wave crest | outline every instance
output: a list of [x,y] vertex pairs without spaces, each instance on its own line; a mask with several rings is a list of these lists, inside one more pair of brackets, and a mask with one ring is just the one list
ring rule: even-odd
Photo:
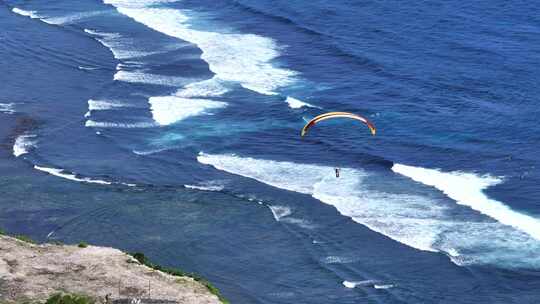
[[[540,256],[531,253],[540,250],[540,242],[520,230],[477,214],[473,211],[459,210],[468,214],[466,218],[456,218],[454,214],[461,208],[454,204],[437,200],[436,195],[430,196],[415,194],[396,194],[373,190],[365,184],[372,174],[361,169],[343,168],[339,179],[335,177],[333,167],[267,160],[231,155],[213,155],[200,153],[197,159],[200,163],[210,165],[220,170],[250,178],[278,188],[310,195],[322,202],[334,206],[340,213],[373,230],[411,247],[422,250],[446,253],[453,262],[459,265],[476,264],[496,264],[508,267],[540,267]],[[475,195],[474,199],[486,199]]]

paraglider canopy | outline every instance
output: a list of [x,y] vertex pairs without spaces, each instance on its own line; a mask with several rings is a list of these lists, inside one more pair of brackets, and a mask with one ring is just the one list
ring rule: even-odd
[[367,125],[372,135],[376,135],[376,130],[374,125],[368,120],[362,116],[347,112],[331,112],[323,114],[317,116],[308,122],[303,128],[301,132],[302,138],[307,132],[310,128],[321,121],[329,119],[338,118],[348,118],[357,120],[362,122]]

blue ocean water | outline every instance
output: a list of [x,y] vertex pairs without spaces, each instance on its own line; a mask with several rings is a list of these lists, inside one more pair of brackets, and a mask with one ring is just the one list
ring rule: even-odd
[[[408,3],[396,1],[329,1],[192,0],[17,1],[0,1],[0,118],[1,226],[10,232],[26,234],[41,241],[86,242],[144,252],[156,262],[200,273],[216,284],[232,303],[537,303],[540,299],[540,262],[539,145],[538,108],[540,59],[540,5],[534,2],[477,1],[470,3],[451,1]],[[375,123],[379,133],[372,138],[364,125],[348,121],[323,122],[301,140],[299,133],[306,120],[324,112],[337,110],[363,114]],[[340,179],[334,176],[334,167],[342,168]]]

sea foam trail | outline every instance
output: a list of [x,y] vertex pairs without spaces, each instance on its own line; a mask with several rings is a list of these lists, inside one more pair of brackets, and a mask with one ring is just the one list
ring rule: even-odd
[[288,216],[292,214],[292,212],[290,208],[285,206],[275,206],[269,205],[269,207],[276,221],[280,221],[283,218]]
[[43,20],[47,23],[57,25],[71,24],[76,23],[79,21],[89,18],[102,15],[108,13],[109,11],[104,10],[102,11],[95,11],[75,13],[63,16],[55,17],[49,17]]
[[96,16],[101,15],[108,11],[97,11],[76,13],[64,16],[54,17],[49,17],[43,16],[39,14],[35,11],[31,11],[25,10],[15,7],[11,11],[17,14],[28,17],[32,19],[37,19],[48,24],[55,25],[59,25],[75,23],[80,20]]
[[106,47],[112,52],[114,57],[119,60],[126,60],[126,59],[143,57],[155,54],[159,52],[154,51],[142,50],[136,46],[135,41],[131,38],[125,37],[118,33],[114,33],[102,32],[94,30],[88,29],[84,29],[84,32],[92,36],[99,42]]
[[484,194],[483,190],[501,183],[501,179],[490,176],[479,176],[474,174],[461,172],[452,172],[448,173],[433,169],[429,169],[404,165],[400,164],[396,164],[391,168],[395,172],[408,177],[416,181],[436,188],[440,190],[459,204],[471,207],[473,209],[493,218],[502,223],[513,227],[522,231],[539,240],[540,240],[540,220],[531,216],[517,212],[500,202],[489,198]]
[[14,7],[13,9],[12,7],[12,12],[13,12],[20,15],[32,18],[33,19],[38,19],[42,17],[36,13],[38,12],[33,11],[29,11]]
[[152,7],[152,5],[170,1],[138,1],[134,4],[123,0],[104,0],[105,3],[115,6],[119,12],[159,32],[196,44],[203,52],[202,57],[209,65],[210,70],[222,80],[236,82],[245,88],[267,95],[274,95],[276,90],[294,82],[297,72],[273,66],[271,62],[279,56],[279,48],[272,39],[252,34],[221,33],[215,32],[196,30],[191,27],[190,19],[180,10],[176,9]]
[[146,128],[150,128],[158,126],[155,123],[147,122],[128,123],[108,122],[100,122],[92,120],[87,120],[85,124],[86,127],[103,128],[123,128],[127,129]]
[[98,184],[105,185],[110,185],[113,183],[109,182],[100,180],[96,180],[88,178],[80,178],[78,177],[74,174],[65,172],[63,169],[51,168],[46,167],[42,167],[35,165],[34,168],[40,171],[42,171],[52,175],[73,181],[88,183]]
[[[510,267],[540,267],[540,257],[533,252],[540,250],[540,242],[519,230],[478,214],[472,209],[465,219],[455,217],[457,205],[440,199],[436,195],[430,196],[411,194],[396,194],[373,190],[365,184],[371,175],[362,169],[342,168],[340,179],[335,177],[334,168],[326,166],[273,161],[228,155],[213,155],[201,153],[197,158],[200,163],[211,165],[217,169],[250,178],[278,188],[310,195],[322,202],[332,205],[343,215],[399,242],[417,249],[436,252],[443,252],[455,263],[459,265],[476,264],[498,264]],[[467,211],[459,209],[460,214]]]
[[293,211],[288,207],[284,206],[272,205],[267,205],[271,211],[274,218],[277,222],[282,222],[295,225],[305,229],[315,229],[317,226],[305,219],[291,217]]
[[194,185],[184,185],[185,188],[190,189],[205,191],[217,192],[222,191],[225,187],[222,182],[218,181],[209,181]]
[[26,154],[33,148],[34,148],[36,143],[34,139],[35,139],[36,135],[26,134],[25,135],[21,135],[16,138],[13,148],[13,154],[16,158],[24,154]]
[[88,110],[90,111],[109,110],[117,108],[128,107],[129,105],[117,101],[109,100],[95,100],[91,99],[89,100],[88,101]]
[[148,73],[140,71],[129,71],[119,70],[114,76],[114,80],[126,82],[131,83],[139,83],[157,85],[165,86],[178,87],[185,85],[193,81],[193,79],[189,78],[173,76],[168,76]]

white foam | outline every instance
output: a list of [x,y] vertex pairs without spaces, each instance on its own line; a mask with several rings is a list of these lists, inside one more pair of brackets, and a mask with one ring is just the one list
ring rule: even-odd
[[152,74],[140,71],[129,71],[119,70],[114,76],[114,80],[126,82],[131,83],[140,83],[156,85],[178,87],[182,86],[193,81],[191,78],[180,77],[176,76],[168,76],[164,75]]
[[159,125],[168,125],[190,117],[205,114],[209,114],[211,109],[212,110],[223,108],[227,105],[225,102],[216,101],[205,99],[184,98],[175,96],[160,96],[156,97],[151,97],[149,101],[153,118]]
[[216,77],[213,78],[197,82],[192,83],[187,85],[182,89],[178,90],[174,96],[189,98],[194,97],[217,97],[222,95],[228,92],[228,89],[223,82]]
[[24,134],[26,135],[21,135],[16,138],[13,148],[13,154],[16,158],[24,154],[26,154],[33,148],[34,148],[36,143],[34,139],[35,139],[36,135],[28,134]]
[[96,30],[88,29],[84,29],[83,31],[88,34],[95,36],[104,36],[102,37],[109,36],[113,36],[120,37],[120,34],[116,33],[112,33],[102,32]]
[[106,110],[110,110],[112,109],[126,107],[130,105],[116,101],[106,100],[95,100],[91,99],[89,100],[88,101],[88,110],[93,111]]
[[388,289],[393,288],[396,286],[393,284],[375,284],[372,286],[376,289]]
[[0,103],[0,113],[11,114],[15,113],[14,106],[14,104],[12,103]]
[[126,59],[143,57],[160,53],[156,51],[142,50],[138,46],[137,48],[136,42],[131,38],[125,37],[118,33],[114,33],[102,32],[94,30],[88,29],[84,29],[84,32],[93,36],[98,41],[112,52],[114,57],[119,60],[124,60]]
[[188,84],[171,96],[159,96],[149,98],[153,118],[159,125],[167,125],[172,124],[189,117],[206,114],[211,114],[210,110],[223,108],[228,105],[224,102],[206,99],[208,97],[215,97],[220,96],[228,91],[227,87],[218,78],[214,77],[210,79]]
[[87,120],[85,124],[86,127],[107,128],[125,128],[129,129],[134,128],[150,128],[158,126],[154,123],[148,122],[129,123],[107,122],[100,122],[92,120]]
[[[292,211],[289,207],[283,206],[271,205],[267,205],[271,211],[273,216],[276,221],[296,225],[305,229],[314,229],[318,226],[305,219],[291,217]],[[262,205],[263,203],[259,201],[258,203]]]
[[93,111],[113,110],[116,109],[125,107],[129,107],[130,105],[116,101],[106,100],[95,100],[92,99],[88,100],[88,110],[85,114],[84,117],[88,119],[91,115]]
[[499,178],[493,177],[488,175],[480,176],[472,173],[456,172],[444,172],[437,170],[396,164],[391,168],[395,172],[408,177],[418,182],[434,187],[438,189],[461,205],[469,206],[471,208],[495,219],[501,223],[511,226],[524,232],[540,241],[540,219],[524,214],[515,211],[501,202],[488,198],[483,191],[489,187],[496,185],[503,181]]
[[88,12],[85,12],[75,13],[63,16],[55,17],[48,17],[42,20],[45,22],[51,24],[57,25],[72,24],[85,19],[93,17],[102,15],[108,12],[109,11],[92,11]]
[[322,261],[323,263],[328,264],[344,264],[353,263],[359,260],[358,259],[358,258],[353,257],[333,256],[326,256]]
[[78,69],[83,70],[89,70],[87,71],[97,70],[101,68],[99,67],[92,67],[78,66]]
[[[426,226],[436,226],[436,222],[431,223],[428,217],[432,212],[436,215],[440,212],[439,208],[432,208],[429,202],[419,197],[403,197],[397,198],[387,194],[361,192],[361,183],[367,175],[364,171],[342,168],[340,179],[335,178],[334,168],[330,167],[245,158],[228,155],[213,155],[201,154],[197,157],[199,162],[212,165],[218,169],[252,178],[273,186],[288,190],[311,195],[321,201],[335,206],[342,214],[346,215],[378,232],[385,234],[396,240],[421,250],[436,251],[431,246],[437,238],[437,232],[419,231]],[[422,208],[422,214],[418,214],[415,208]],[[387,204],[386,200],[391,200],[395,204]],[[407,206],[412,206],[411,210],[407,210]]]
[[[530,267],[540,267],[540,256],[534,253],[540,251],[540,242],[519,230],[492,220],[473,211],[466,217],[456,217],[455,213],[470,212],[441,198],[435,193],[429,196],[424,194],[398,194],[376,191],[366,185],[370,178],[370,174],[362,169],[342,168],[340,178],[336,178],[333,167],[256,159],[231,155],[212,155],[200,153],[197,160],[201,163],[211,165],[217,169],[255,179],[272,186],[309,195],[323,202],[334,206],[342,215],[350,217],[354,221],[404,244],[420,250],[450,253],[449,258],[458,265],[477,264],[499,264],[511,267],[523,266]],[[451,255],[459,252],[458,256]]]
[[174,149],[171,147],[166,147],[164,148],[159,148],[147,150],[132,150],[133,153],[137,155],[145,156],[154,154],[169,150]]
[[32,18],[33,19],[38,19],[42,17],[36,13],[38,12],[34,11],[29,11],[14,7],[13,9],[12,7],[12,12],[13,12],[20,15]]
[[104,1],[104,3],[111,4],[115,6],[120,6],[128,8],[142,8],[154,6],[162,4],[172,3],[182,1],[180,0],[115,0],[113,1]]
[[119,12],[159,32],[196,44],[203,52],[202,57],[209,65],[210,70],[216,74],[221,80],[237,82],[243,87],[260,93],[273,95],[277,89],[292,84],[295,80],[296,72],[274,66],[271,62],[280,55],[279,48],[273,40],[265,37],[249,34],[221,33],[197,30],[191,27],[190,18],[180,10],[167,8],[152,7],[157,1],[140,1],[134,5],[130,2],[114,0],[104,0],[105,3],[114,5]]
[[202,183],[195,185],[184,185],[185,188],[198,190],[205,191],[218,192],[223,190],[224,189],[224,185],[219,181],[210,181]]
[[345,287],[350,288],[354,288],[358,286],[375,286],[373,285],[379,281],[371,280],[364,280],[362,281],[343,281],[342,283]]
[[270,205],[267,207],[269,207],[276,221],[280,221],[283,218],[292,214],[292,212],[290,208],[285,206],[274,206]]
[[287,102],[290,108],[296,109],[304,107],[319,108],[321,108],[316,106],[315,106],[297,99],[292,97],[288,96],[285,101]]
[[52,175],[73,181],[88,183],[98,184],[105,185],[110,185],[113,183],[109,182],[100,180],[96,180],[88,178],[80,178],[78,177],[74,174],[66,172],[62,169],[52,168],[42,167],[35,165],[34,168],[40,171],[42,171]]
[[318,227],[318,226],[305,219],[290,217],[287,217],[283,218],[279,221],[282,222],[292,224],[300,227],[306,229],[314,229]]

